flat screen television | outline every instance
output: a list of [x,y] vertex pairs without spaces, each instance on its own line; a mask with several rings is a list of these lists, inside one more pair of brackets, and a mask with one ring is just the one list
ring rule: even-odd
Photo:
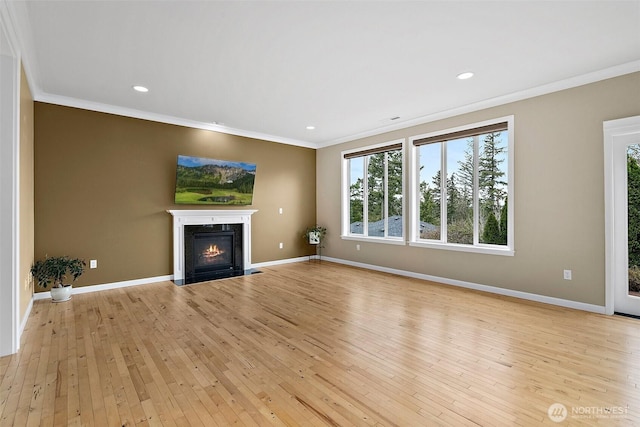
[[230,161],[179,155],[177,161],[175,195],[175,204],[236,205],[251,205],[256,172],[256,165],[251,163]]

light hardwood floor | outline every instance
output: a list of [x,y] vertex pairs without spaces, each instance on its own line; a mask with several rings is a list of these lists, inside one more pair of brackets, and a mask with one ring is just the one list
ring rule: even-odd
[[264,268],[262,274],[179,287],[169,282],[77,295],[68,303],[35,302],[18,354],[0,359],[0,426],[44,425],[121,426],[329,425],[442,426],[473,425],[498,426],[554,424],[546,413],[553,403],[564,404],[568,412],[564,425],[638,425],[640,421],[640,320],[592,314],[328,263],[304,263]]

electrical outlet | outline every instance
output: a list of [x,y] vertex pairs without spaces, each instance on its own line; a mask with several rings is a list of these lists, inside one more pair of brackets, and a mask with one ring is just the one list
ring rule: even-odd
[[356,244],[356,250],[359,251],[360,251],[360,244]]
[[90,268],[93,269],[97,268],[97,260],[90,260]]
[[283,208],[279,208],[279,214],[283,214]]
[[564,280],[572,280],[572,270],[564,270],[563,272],[563,276]]
[[281,241],[279,244],[279,248],[282,249],[283,249],[283,244]]

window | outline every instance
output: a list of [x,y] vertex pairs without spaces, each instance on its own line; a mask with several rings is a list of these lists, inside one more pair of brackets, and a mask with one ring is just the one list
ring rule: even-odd
[[367,239],[377,239],[404,244],[404,208],[403,145],[401,140],[379,145],[342,153],[343,159],[343,191],[342,234],[344,238]]
[[512,140],[513,116],[493,121],[433,134],[411,137],[413,165],[412,174],[415,189],[412,201],[413,212],[411,244],[415,246],[445,247],[452,249],[513,255],[513,208],[513,186],[512,182],[513,154]]

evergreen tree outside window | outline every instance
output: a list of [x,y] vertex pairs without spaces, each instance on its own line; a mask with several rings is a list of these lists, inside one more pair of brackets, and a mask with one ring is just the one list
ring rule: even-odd
[[628,279],[629,285],[628,289],[630,294],[636,296],[640,296],[640,145],[634,144],[627,147],[627,221],[628,261]]
[[513,214],[508,202],[512,202],[513,184],[510,180],[513,166],[513,129],[513,117],[505,118],[431,135],[423,135],[410,138],[416,171],[412,173],[415,191],[412,201],[413,212],[411,245],[441,247],[445,245],[451,249],[483,251],[487,249],[491,252],[511,255],[513,251]]
[[441,232],[441,180],[440,176],[441,172],[440,161],[441,143],[433,143],[421,147],[420,165],[419,196],[419,213],[420,225],[418,230],[420,239],[440,240]]
[[404,232],[403,153],[402,141],[395,141],[380,146],[368,147],[354,151],[343,153],[348,189],[348,211],[343,220],[343,236],[366,237],[403,241]]

